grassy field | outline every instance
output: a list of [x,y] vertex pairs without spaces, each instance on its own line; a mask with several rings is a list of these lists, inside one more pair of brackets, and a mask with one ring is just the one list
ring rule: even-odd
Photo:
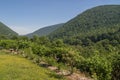
[[61,77],[61,79],[56,75],[47,69],[40,67],[28,60],[24,58],[17,56],[10,55],[6,54],[4,54],[0,52],[0,80],[63,80]]

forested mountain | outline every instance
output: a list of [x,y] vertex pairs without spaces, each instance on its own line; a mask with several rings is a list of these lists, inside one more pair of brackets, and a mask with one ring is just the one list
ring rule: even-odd
[[99,36],[103,34],[110,33],[114,33],[118,31],[119,31],[120,27],[120,5],[105,5],[101,6],[98,6],[91,9],[89,9],[82,13],[77,16],[69,21],[60,28],[53,32],[50,36],[52,38],[62,38],[70,40],[70,38],[78,39],[95,36]]
[[49,34],[60,27],[63,26],[64,23],[60,23],[62,24],[58,24],[45,27],[38,30],[32,33],[26,35],[29,37],[31,37],[35,35],[41,36],[45,36]]
[[[18,56],[23,57],[38,65],[39,66],[46,67],[44,69],[46,69],[48,70],[47,67],[52,67],[54,68],[54,66],[56,67],[56,70],[54,70],[56,72],[51,74],[51,72],[49,73],[48,71],[47,74],[49,77],[58,78],[59,80],[64,80],[64,77],[68,77],[70,75],[72,76],[70,78],[73,77],[76,72],[78,73],[76,77],[77,77],[77,79],[75,79],[74,78],[72,80],[80,80],[80,78],[78,76],[80,71],[80,77],[82,71],[84,74],[87,74],[87,76],[90,76],[91,79],[89,79],[89,80],[119,80],[120,79],[120,5],[107,5],[95,7],[86,11],[64,24],[53,25],[53,26],[46,27],[32,33],[31,36],[33,35],[39,35],[29,38],[25,36],[14,36],[10,38],[4,38],[4,39],[0,40],[0,52],[2,55],[10,55],[11,56],[11,53],[12,53],[12,55],[16,55],[17,56],[18,53]],[[7,74],[4,74],[4,73],[8,73],[8,72],[4,71],[5,68],[1,69],[2,72],[0,72],[0,73],[3,73],[3,74],[1,74],[2,76],[0,76],[4,78],[4,75],[6,76]],[[10,65],[10,67],[13,66],[13,68],[10,68],[10,69],[13,69],[14,68],[14,65]],[[30,71],[30,74],[37,74]],[[66,75],[65,74],[58,74],[58,73],[63,73],[65,71]],[[14,76],[14,74],[13,73],[9,73],[10,75]],[[23,66],[22,68],[24,72],[24,69],[25,69],[26,72],[26,68],[23,69],[24,65],[22,65]],[[35,75],[35,76],[41,76],[37,73],[38,75]],[[18,69],[18,74],[19,74],[19,71],[22,72]],[[9,65],[5,66],[9,68]],[[34,67],[28,69],[34,69]],[[14,78],[10,76],[12,80]],[[8,31],[5,31],[3,33],[8,32]],[[40,72],[40,73],[43,73],[44,76],[44,72]],[[6,63],[6,61],[1,63]],[[25,79],[30,80],[28,79],[29,77]],[[42,36],[42,37],[39,37],[39,36]],[[11,51],[11,48],[13,51]],[[23,64],[22,62],[19,62]],[[40,80],[43,78],[40,78]],[[0,30],[2,30],[1,28]],[[20,65],[20,67],[22,66]],[[4,67],[3,65],[2,67]],[[22,74],[21,76],[23,76]],[[47,76],[45,76],[46,78]],[[14,77],[16,79],[16,77]],[[65,78],[65,80],[67,79]],[[68,80],[70,80],[69,78]],[[87,78],[86,80],[88,80]],[[13,70],[10,70],[13,71]],[[53,80],[53,79],[50,79]],[[16,71],[15,72],[16,73]],[[30,78],[31,79],[31,77]]]
[[1,22],[0,23],[0,35],[10,36],[17,35],[19,35],[17,33],[12,30],[4,24]]

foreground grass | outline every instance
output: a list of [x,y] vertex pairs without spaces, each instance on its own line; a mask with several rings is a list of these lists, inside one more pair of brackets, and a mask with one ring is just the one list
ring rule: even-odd
[[38,66],[35,64],[34,64],[30,61],[24,58],[16,56],[5,54],[4,54],[0,52],[0,80],[63,80],[63,79],[53,73],[46,69]]

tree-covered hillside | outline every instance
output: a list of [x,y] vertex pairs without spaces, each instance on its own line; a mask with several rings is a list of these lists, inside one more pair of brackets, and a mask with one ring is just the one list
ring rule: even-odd
[[46,27],[40,29],[32,33],[26,35],[29,37],[31,37],[35,35],[40,36],[45,36],[49,34],[60,27],[62,27],[64,23],[60,23],[62,24],[58,24]]
[[[108,5],[104,6],[99,6],[88,10],[79,15],[73,19],[64,24],[60,27],[56,29],[53,33],[47,34],[49,36],[44,36],[40,37],[38,36],[34,36],[31,38],[29,38],[25,36],[14,36],[10,38],[0,38],[0,47],[1,51],[11,54],[20,56],[30,60],[39,66],[49,67],[50,66],[54,66],[56,67],[55,74],[62,72],[61,73],[63,74],[58,74],[58,76],[49,74],[51,77],[54,76],[58,77],[59,79],[63,79],[69,75],[74,75],[78,72],[79,75],[82,71],[82,73],[86,74],[92,78],[92,79],[89,80],[120,80],[120,18],[120,5]],[[47,32],[51,31],[51,27],[47,27],[46,29],[42,29],[42,31],[46,33]],[[74,79],[69,78],[68,80],[80,80],[82,79],[78,78],[76,79],[72,76]],[[62,73],[66,72],[64,71],[67,71],[66,75]],[[45,63],[42,66],[41,63]],[[54,26],[52,30],[55,29]],[[3,71],[4,72],[5,71],[1,69],[1,71]]]
[[4,24],[1,22],[0,23],[0,35],[4,35],[8,36],[19,35],[17,33],[12,30]]
[[53,32],[50,36],[52,38],[63,38],[65,39],[74,38],[78,37],[76,38],[83,38],[92,36],[96,36],[107,33],[113,33],[119,30],[120,28],[120,5],[104,5],[106,6],[101,6],[95,7],[86,11],[74,18],[69,21],[60,28]]

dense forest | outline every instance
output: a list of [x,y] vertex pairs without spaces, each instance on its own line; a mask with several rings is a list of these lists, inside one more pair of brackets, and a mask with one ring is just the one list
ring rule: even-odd
[[105,6],[99,6],[88,10],[82,13],[69,21],[62,26],[64,27],[62,27],[59,29],[58,29],[52,33],[51,33],[50,37],[53,38],[62,38],[70,40],[68,39],[72,37],[74,38],[78,38],[82,39],[86,37],[98,36],[104,34],[109,33],[113,33],[119,30],[120,26],[119,27],[120,23],[120,18],[119,20],[120,14],[119,16],[120,12],[120,8],[119,10],[120,6],[118,5],[119,6],[115,5],[109,5]]
[[89,75],[92,78],[96,80],[119,80],[120,78],[120,73],[119,75],[120,69],[120,18],[120,5],[108,5],[104,6],[99,6],[88,10],[79,15],[66,23],[65,24],[54,31],[47,36],[44,36],[40,37],[36,35],[35,35],[31,38],[29,38],[25,36],[13,36],[9,38],[5,36],[0,37],[0,47],[1,49],[5,49],[7,50],[12,49],[17,52],[18,52],[19,55],[24,55],[24,57],[31,60],[35,63],[39,65],[40,62],[45,62],[49,64],[50,65],[56,66],[60,69],[58,70],[65,69],[69,70],[71,74],[77,70],[84,73]]

